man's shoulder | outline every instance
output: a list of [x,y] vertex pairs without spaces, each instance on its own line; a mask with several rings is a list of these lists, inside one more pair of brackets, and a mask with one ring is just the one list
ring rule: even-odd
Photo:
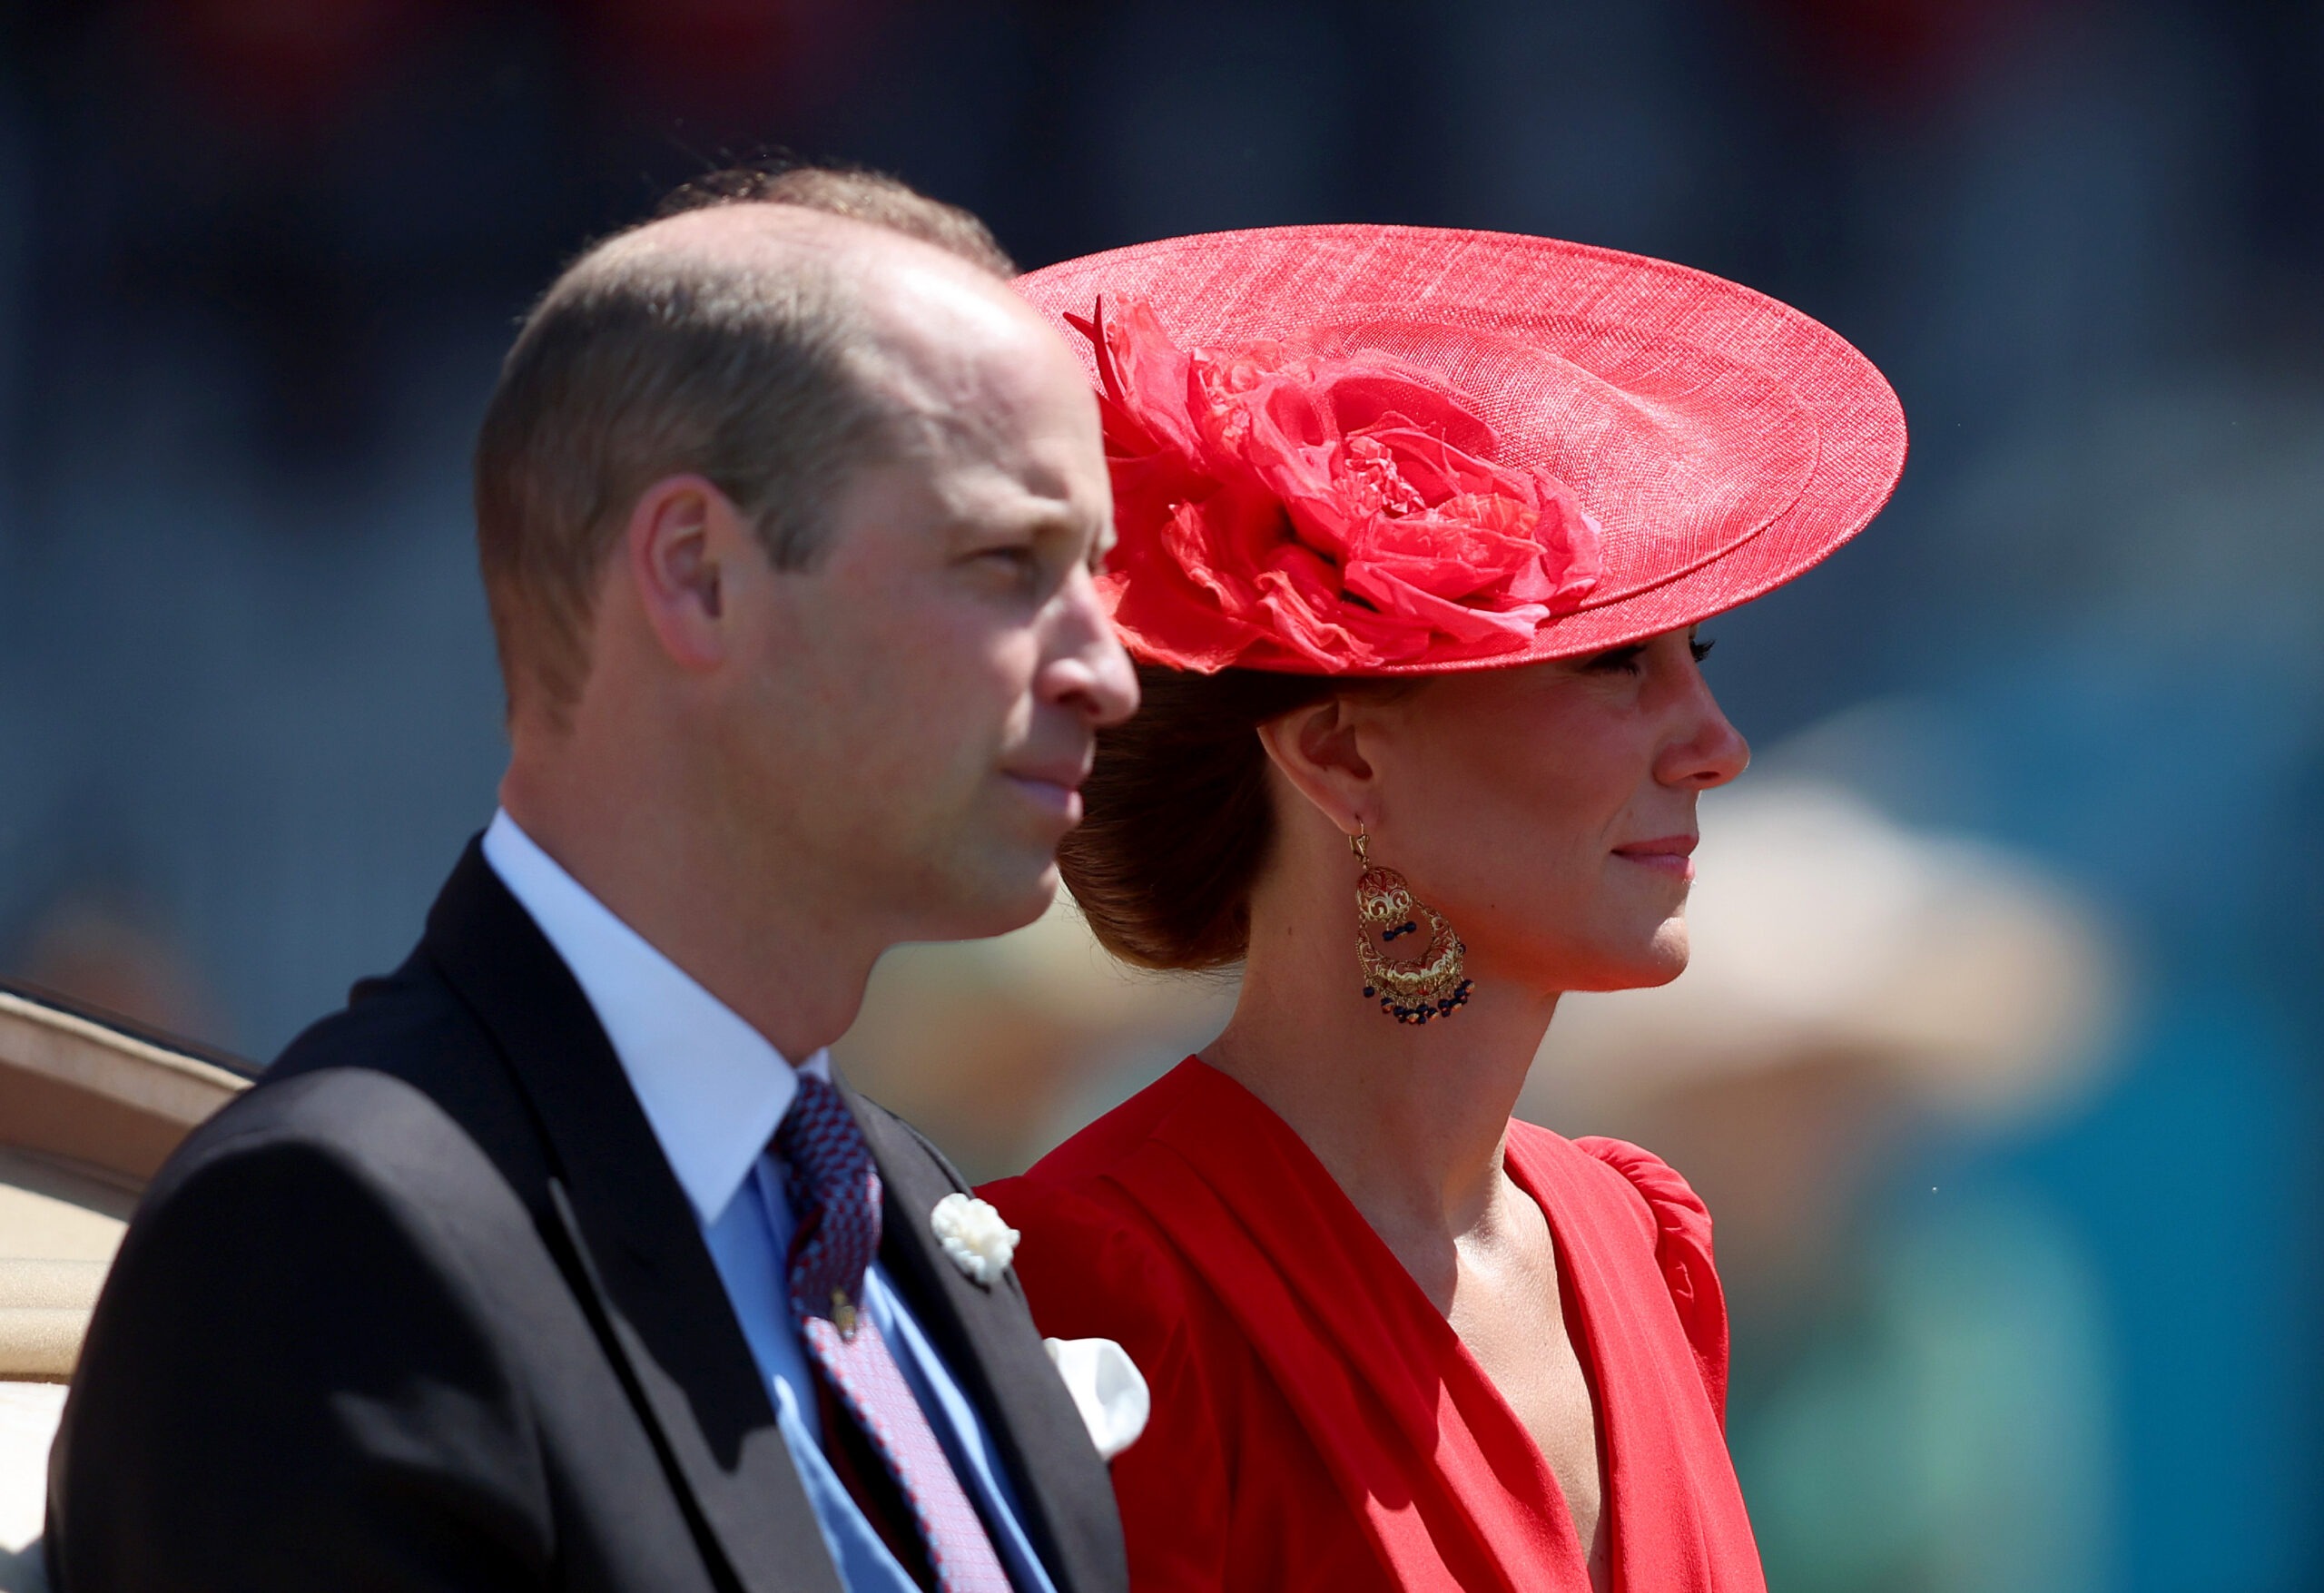
[[[546,1152],[522,1125],[522,1102],[494,1100],[489,1045],[460,1036],[457,1024],[375,996],[308,1032],[285,1057],[298,1065],[273,1071],[188,1136],[148,1188],[125,1237],[92,1332],[102,1324],[124,1344],[144,1344],[154,1324],[195,1321],[240,1333],[260,1320],[293,1320],[320,1295],[401,1332],[428,1314],[469,1323],[480,1335],[514,1298],[554,1284],[540,1228],[550,1204]],[[447,1077],[462,1067],[478,1071],[481,1081],[450,1088]],[[311,1362],[330,1356],[303,1340],[298,1352]]]
[[403,1077],[421,1087],[449,1060],[490,1046],[489,1037],[421,949],[392,973],[358,982],[344,1007],[320,1019],[296,1037],[265,1071],[261,1087],[334,1069],[359,1067]]
[[[478,1139],[474,1109],[432,1090],[430,1071],[476,1057],[443,1014],[391,995],[369,997],[301,1037],[290,1060],[190,1136],[146,1192],[96,1304],[51,1471],[51,1536],[64,1587],[279,1586],[350,1586],[353,1566],[404,1587],[451,1544],[478,1585],[544,1587],[554,1519],[538,1423],[549,1400],[582,1401],[572,1409],[620,1409],[568,1373],[593,1339],[534,1210]],[[423,1067],[411,1060],[432,1045],[445,1057]]]
[[444,1198],[487,1168],[519,1190],[546,1177],[545,1151],[521,1092],[486,1030],[419,954],[392,975],[359,985],[346,1008],[319,1021],[296,1038],[251,1088],[192,1135],[154,1185],[147,1204],[163,1200],[188,1178],[235,1158],[301,1147],[379,1188]]

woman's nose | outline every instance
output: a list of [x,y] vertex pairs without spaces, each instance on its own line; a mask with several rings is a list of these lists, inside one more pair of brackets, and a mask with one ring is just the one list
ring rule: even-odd
[[1666,746],[1658,762],[1657,779],[1664,784],[1708,791],[1732,782],[1747,769],[1750,756],[1748,742],[1726,716],[1708,687],[1698,675],[1698,688],[1689,707],[1692,721],[1687,731]]

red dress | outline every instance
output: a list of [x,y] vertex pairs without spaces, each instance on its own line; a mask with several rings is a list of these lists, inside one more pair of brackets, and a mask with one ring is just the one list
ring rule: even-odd
[[[1136,1589],[1444,1589],[1589,1593],[1585,1559],[1560,1490],[1536,1444],[1443,1318],[1291,1128],[1235,1080],[1192,1058],[1018,1177],[982,1190],[1022,1234],[1014,1263],[1046,1334],[1117,1339],[1146,1374],[1154,1400],[1148,1429],[1113,1465]],[[1765,1593],[1758,1556],[1722,1436],[1727,1331],[1705,1209],[1677,1174],[1646,1153],[1613,1139],[1573,1141],[1512,1121],[1505,1165],[1547,1215],[1576,1313],[1575,1345],[1599,1401],[1615,1588],[1626,1593]]]

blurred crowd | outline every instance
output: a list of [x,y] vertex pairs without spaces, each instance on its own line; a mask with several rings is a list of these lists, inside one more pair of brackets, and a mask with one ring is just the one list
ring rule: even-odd
[[[1547,1042],[1526,1108],[1561,1131],[1638,1137],[1691,1175],[1718,1214],[1738,1344],[1732,1440],[1777,1589],[2269,1593],[2318,1583],[2319,1141],[2324,1140],[2324,7],[2274,0],[18,0],[0,20],[0,969],[263,1057],[363,973],[391,963],[455,848],[490,812],[500,706],[465,506],[470,433],[516,314],[564,256],[705,166],[779,150],[876,164],[982,213],[1025,265],[1179,231],[1352,218],[1534,231],[1671,257],[1761,286],[1836,326],[1892,376],[1914,426],[1914,458],[1890,513],[1821,572],[1721,623],[1710,672],[1761,765],[1707,815],[1694,971],[1667,992],[1571,1001]],[[1128,975],[1094,950],[1067,905],[1018,937],[893,955],[842,1062],[981,1174],[1011,1169],[1205,1039],[1233,999],[1231,984]]]

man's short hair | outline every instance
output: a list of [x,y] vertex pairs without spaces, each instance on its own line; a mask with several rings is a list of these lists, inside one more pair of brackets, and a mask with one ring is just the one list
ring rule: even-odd
[[947,251],[1006,280],[1014,278],[1018,268],[980,219],[966,210],[930,199],[892,176],[859,168],[791,166],[772,168],[734,168],[707,174],[675,189],[657,207],[656,219],[701,209],[737,203],[790,204],[847,217],[909,235]]
[[[828,543],[828,515],[845,482],[892,447],[892,404],[879,392],[866,359],[863,309],[848,284],[811,250],[750,271],[685,251],[622,247],[633,228],[593,245],[547,290],[523,323],[484,416],[474,466],[479,557],[511,710],[525,693],[556,718],[578,697],[588,669],[588,636],[597,581],[638,494],[658,478],[690,471],[711,480],[752,522],[778,568],[810,568]],[[827,168],[723,172],[688,183],[666,199],[655,218],[726,204],[787,204],[851,218],[930,242],[1005,280],[1014,268],[980,220],[878,173]]]

